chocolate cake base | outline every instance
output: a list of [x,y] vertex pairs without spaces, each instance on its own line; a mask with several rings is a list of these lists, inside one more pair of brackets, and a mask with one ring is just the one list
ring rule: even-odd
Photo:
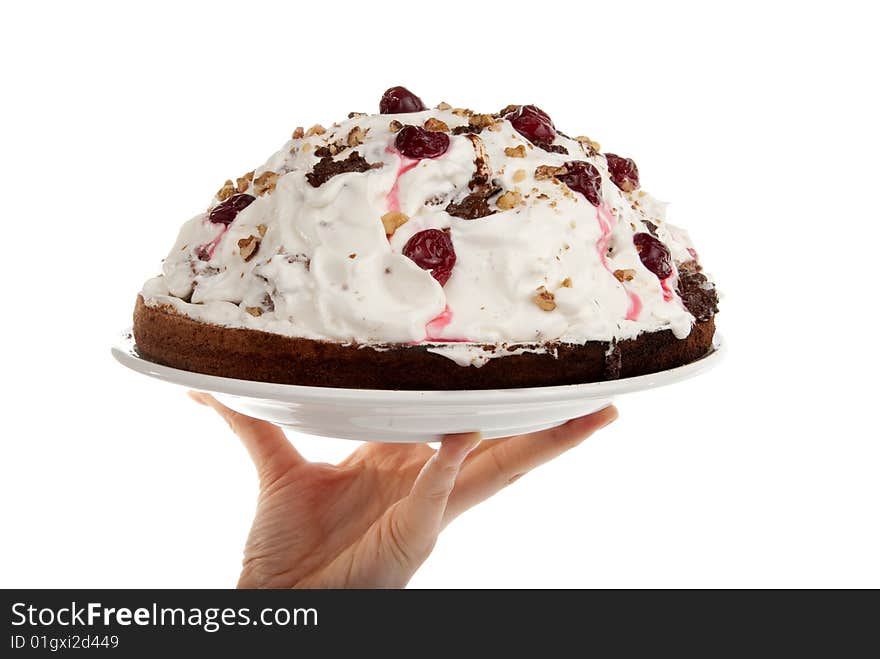
[[134,314],[134,336],[138,352],[145,358],[163,365],[210,375],[284,384],[367,389],[438,390],[518,388],[586,383],[640,375],[673,368],[696,360],[710,349],[714,332],[714,317],[698,321],[687,338],[679,340],[668,330],[646,334],[611,345],[607,342],[589,342],[583,345],[559,343],[553,346],[556,354],[526,353],[492,359],[482,367],[460,366],[448,358],[429,352],[423,346],[401,346],[386,350],[290,337],[253,330],[226,328],[194,321],[166,307],[148,307],[139,295]]

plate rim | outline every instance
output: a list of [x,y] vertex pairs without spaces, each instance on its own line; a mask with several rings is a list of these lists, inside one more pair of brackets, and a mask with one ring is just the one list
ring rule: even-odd
[[357,389],[271,383],[216,376],[178,369],[153,362],[137,354],[133,335],[130,328],[121,333],[111,347],[112,356],[122,365],[138,373],[170,383],[194,389],[236,396],[286,402],[301,400],[359,401],[370,403],[393,402],[397,403],[410,401],[422,404],[483,403],[521,403],[580,398],[597,398],[635,392],[681,382],[706,372],[719,364],[727,353],[727,343],[716,329],[711,349],[697,360],[675,368],[623,379],[575,384],[506,389],[436,390]]

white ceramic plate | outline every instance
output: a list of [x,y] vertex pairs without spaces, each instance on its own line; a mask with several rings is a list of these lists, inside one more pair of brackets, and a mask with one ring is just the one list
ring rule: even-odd
[[447,433],[481,431],[485,438],[495,438],[548,428],[608,406],[616,396],[675,383],[702,374],[717,364],[724,353],[722,338],[716,333],[712,350],[699,360],[681,367],[657,373],[614,381],[547,387],[488,390],[419,391],[346,389],[265,383],[206,375],[172,368],[151,362],[138,355],[130,332],[126,332],[112,348],[113,355],[119,362],[135,371],[191,389],[208,392],[233,410],[307,434],[329,437],[382,442],[434,442]]

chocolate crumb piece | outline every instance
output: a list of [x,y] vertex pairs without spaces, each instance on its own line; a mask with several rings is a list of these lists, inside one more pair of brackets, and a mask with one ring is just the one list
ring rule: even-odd
[[262,308],[258,307],[246,307],[245,310],[246,312],[255,317],[260,317],[263,313]]
[[636,275],[636,271],[632,269],[618,269],[614,270],[613,274],[616,279],[622,283],[625,282],[632,281]]
[[308,272],[310,269],[310,265],[311,259],[305,254],[295,254],[291,255],[289,253],[286,257],[287,262],[291,264],[299,262],[299,263],[303,263],[304,267]]
[[240,177],[236,181],[236,188],[237,192],[241,193],[245,192],[248,188],[254,176],[254,169]]
[[545,311],[553,311],[556,307],[555,298],[554,294],[546,290],[543,286],[538,289],[538,293],[533,298],[533,302],[538,306]]
[[441,120],[432,117],[427,119],[424,123],[424,128],[429,131],[436,132],[449,132],[449,128],[447,124]]
[[356,253],[352,253],[348,255],[349,259],[354,259],[358,256],[357,255]]
[[256,253],[260,244],[260,239],[252,235],[247,238],[241,239],[237,243],[239,248],[240,254],[244,260],[246,262],[250,261]]
[[303,127],[297,127],[293,132],[291,137],[295,140],[298,139],[302,139],[304,136],[305,132]]
[[621,371],[621,350],[616,340],[609,342],[609,347],[605,354],[605,373],[606,379],[611,380],[619,379]]
[[522,203],[522,197],[520,193],[515,191],[508,191],[501,195],[496,201],[496,205],[502,210],[509,210],[514,208]]
[[536,168],[535,173],[535,180],[548,180],[566,174],[568,170],[564,166],[560,167],[547,165],[541,165]]
[[269,293],[266,293],[262,300],[262,304],[263,308],[271,312],[275,310],[274,301]]
[[397,120],[392,120],[389,124],[389,130],[394,133],[399,132],[403,128],[403,124]]
[[451,131],[453,135],[472,134],[479,134],[482,130],[482,128],[468,124],[454,127]]
[[337,155],[347,148],[341,141],[337,141],[315,149],[314,155],[319,158],[328,157],[332,157]]
[[347,158],[340,160],[335,160],[331,157],[322,157],[320,161],[314,165],[313,170],[306,174],[306,179],[312,187],[319,187],[329,179],[339,174],[353,172],[365,172],[373,168],[381,166],[381,163],[369,164],[358,151],[353,151]]
[[392,211],[385,214],[381,218],[381,220],[385,230],[386,235],[390,237],[395,233],[396,229],[406,223],[410,219],[407,215],[398,211]]
[[472,220],[490,216],[497,212],[488,205],[488,199],[498,191],[493,189],[488,191],[480,190],[471,193],[466,196],[459,202],[452,202],[446,208],[446,212],[455,217],[468,220]]
[[363,143],[366,136],[367,131],[356,125],[348,134],[346,140],[347,145],[350,147],[356,147]]
[[568,155],[569,153],[566,147],[562,145],[551,144],[543,142],[535,142],[536,146],[548,152]]
[[657,237],[657,227],[654,223],[647,220],[641,220],[647,229],[649,233],[655,237]]
[[236,192],[236,188],[231,180],[226,180],[220,190],[216,193],[216,197],[221,201],[224,201],[230,197]]
[[508,157],[522,158],[526,158],[526,149],[524,145],[521,144],[515,147],[506,147],[504,151]]
[[254,188],[257,196],[261,196],[267,192],[271,192],[275,189],[277,180],[280,177],[278,173],[271,171],[266,171],[254,180]]
[[678,276],[677,291],[685,307],[698,321],[704,321],[714,316],[718,311],[718,296],[714,286],[701,272],[702,268],[697,262],[692,260],[678,265]]

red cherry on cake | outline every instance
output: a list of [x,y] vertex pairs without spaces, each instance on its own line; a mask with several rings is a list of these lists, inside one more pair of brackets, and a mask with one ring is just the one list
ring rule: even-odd
[[407,113],[423,111],[426,107],[420,98],[404,87],[400,86],[397,86],[387,89],[380,100],[380,114],[387,114]]
[[660,279],[665,279],[672,274],[671,255],[668,248],[657,238],[648,233],[638,233],[634,235],[633,240],[643,265]]
[[449,137],[446,133],[435,131],[429,131],[423,128],[411,125],[406,125],[398,132],[395,142],[396,149],[403,155],[412,159],[436,158],[442,155],[448,150],[450,143]]
[[612,153],[607,153],[605,155],[611,179],[619,188],[627,192],[631,192],[639,187],[639,172],[636,164],[631,158],[624,158]]
[[233,195],[213,208],[208,217],[209,221],[213,223],[228,225],[232,223],[239,212],[255,201],[255,197],[249,194],[243,193]]
[[555,176],[573,191],[583,194],[593,205],[598,207],[601,203],[602,198],[601,187],[601,176],[597,168],[587,161],[570,161],[564,164],[567,173]]
[[448,280],[456,261],[456,256],[452,242],[449,236],[446,232],[436,229],[427,229],[413,235],[404,246],[402,253],[413,261],[422,269],[431,271],[432,276],[443,286]]
[[532,143],[539,144],[543,143],[548,144],[556,138],[556,132],[553,122],[547,114],[534,105],[525,105],[510,113],[505,116],[517,131]]

